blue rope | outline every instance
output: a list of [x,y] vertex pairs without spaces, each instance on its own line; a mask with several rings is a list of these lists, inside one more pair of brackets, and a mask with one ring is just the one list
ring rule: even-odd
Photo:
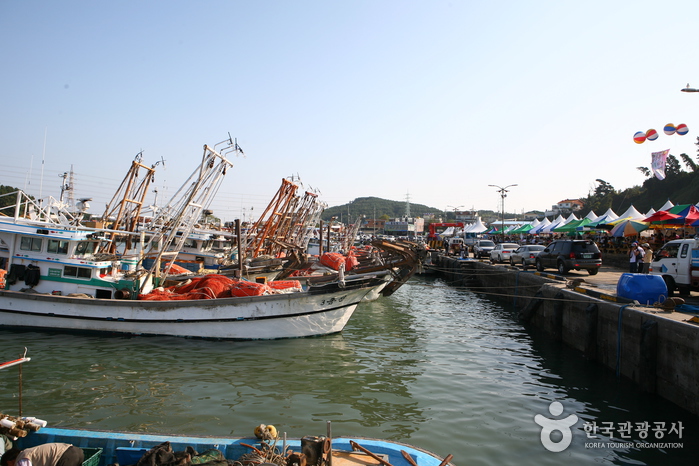
[[620,368],[621,346],[622,319],[623,314],[623,310],[631,304],[627,304],[620,307],[619,312],[618,322],[617,343],[617,348],[616,371],[616,375],[618,379],[620,376]]

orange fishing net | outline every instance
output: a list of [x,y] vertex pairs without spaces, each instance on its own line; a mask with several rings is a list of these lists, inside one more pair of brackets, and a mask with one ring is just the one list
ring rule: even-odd
[[147,294],[138,295],[140,300],[153,300],[157,301],[172,300],[186,300],[209,299],[233,297],[258,296],[277,293],[295,291],[303,291],[300,282],[296,280],[273,281],[266,284],[253,282],[245,280],[232,279],[223,275],[212,274],[204,277],[195,278],[183,285],[177,285],[166,288],[158,288]]

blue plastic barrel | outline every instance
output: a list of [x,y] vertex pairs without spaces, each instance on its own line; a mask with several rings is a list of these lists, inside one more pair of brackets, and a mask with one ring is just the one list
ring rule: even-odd
[[617,296],[638,301],[640,304],[651,305],[657,302],[664,302],[667,298],[668,292],[666,283],[660,275],[641,274],[623,273],[617,283]]

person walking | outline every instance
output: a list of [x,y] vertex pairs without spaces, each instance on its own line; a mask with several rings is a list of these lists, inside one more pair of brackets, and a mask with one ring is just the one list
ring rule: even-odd
[[643,257],[643,261],[641,265],[641,269],[639,272],[644,274],[648,274],[653,258],[653,252],[648,242],[641,245],[644,253]]

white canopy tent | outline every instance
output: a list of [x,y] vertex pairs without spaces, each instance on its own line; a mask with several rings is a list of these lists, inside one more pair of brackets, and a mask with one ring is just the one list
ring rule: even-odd
[[530,234],[538,234],[545,228],[550,225],[551,225],[551,221],[546,218],[529,231]]
[[484,225],[483,224],[480,217],[477,217],[477,221],[468,229],[466,230],[465,228],[465,233],[473,233],[477,234],[485,232],[488,228]]
[[657,210],[659,211],[666,211],[675,206],[674,205],[669,199],[668,199],[664,205]]
[[619,218],[623,218],[625,219],[627,218],[633,220],[642,219],[646,218],[644,215],[637,211],[633,205],[631,205],[623,214],[619,215]]

